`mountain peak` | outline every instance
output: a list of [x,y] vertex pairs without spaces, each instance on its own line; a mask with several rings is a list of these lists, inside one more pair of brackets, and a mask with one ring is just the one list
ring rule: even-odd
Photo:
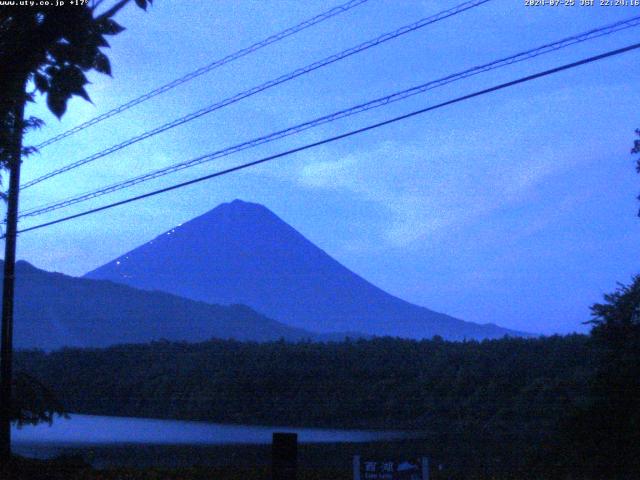
[[[15,262],[16,269],[27,269],[25,270],[32,269],[36,269],[36,267],[27,261],[25,260],[20,259]],[[4,266],[4,260],[0,258],[0,266]]]
[[[37,270],[37,268],[26,260],[18,260],[15,265],[16,270],[27,272],[29,271],[33,271]],[[4,264],[4,262],[1,263]]]
[[210,211],[223,210],[231,210],[229,209],[238,210],[269,210],[264,206],[257,203],[249,202],[239,199],[235,199],[232,201],[223,203],[216,207]]
[[257,203],[248,202],[238,199],[229,202],[223,203],[203,214],[178,226],[197,225],[202,223],[231,222],[242,223],[247,222],[253,222],[261,219],[270,221],[277,220],[284,224],[284,222],[266,207]]
[[105,279],[148,290],[159,290],[196,300],[223,305],[244,304],[269,317],[295,327],[322,333],[356,331],[366,334],[424,338],[440,335],[449,339],[493,338],[516,333],[495,326],[470,323],[408,303],[383,291],[340,264],[263,205],[237,199],[223,204],[183,224],[86,275],[93,279]]

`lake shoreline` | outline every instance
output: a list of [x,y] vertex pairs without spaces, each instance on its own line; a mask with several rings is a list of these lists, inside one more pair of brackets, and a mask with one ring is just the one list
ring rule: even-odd
[[270,444],[274,432],[294,432],[298,434],[299,443],[329,443],[360,442],[403,439],[416,436],[415,432],[342,429],[329,429],[286,426],[244,425],[220,423],[128,417],[87,415],[74,413],[67,418],[57,419],[51,424],[29,425],[13,429],[14,444],[53,446],[88,446],[129,444],[154,445],[205,445],[228,444]]
[[[15,445],[14,454],[30,459],[53,461],[58,458],[73,459],[77,462],[84,462],[96,470],[112,471],[120,469],[130,469],[138,471],[164,469],[168,470],[191,469],[225,469],[230,470],[248,468],[260,470],[268,469],[271,464],[271,445],[263,444],[186,445],[143,445],[119,444],[121,445],[59,446],[49,448],[49,458],[34,458],[25,446]],[[298,463],[300,468],[308,470],[325,470],[350,472],[354,454],[370,458],[412,458],[427,455],[440,461],[441,454],[435,450],[433,445],[418,440],[403,441],[326,443],[306,443],[298,445]]]

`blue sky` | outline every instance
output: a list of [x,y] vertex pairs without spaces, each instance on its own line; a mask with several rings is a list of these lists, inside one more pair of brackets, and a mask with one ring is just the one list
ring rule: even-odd
[[[468,320],[541,333],[584,331],[590,304],[638,271],[640,220],[636,216],[640,186],[629,150],[640,122],[639,55],[637,51],[425,114],[407,121],[228,176],[70,222],[20,235],[18,256],[42,268],[79,276],[182,222],[235,198],[264,204],[343,264],[387,291],[412,302]],[[640,13],[640,7],[525,7],[521,0],[496,0],[275,88],[22,192],[22,208],[43,204],[221,148],[340,109]],[[114,77],[90,75],[93,105],[77,99],[70,103],[68,113],[59,122],[39,104],[29,111],[46,119],[47,127],[28,136],[27,143],[36,143],[214,60],[340,3],[336,1],[220,1],[214,2],[157,0],[147,14],[131,6],[118,19],[128,30],[113,39],[110,54]],[[23,182],[206,105],[461,2],[371,0],[361,6],[213,72],[46,149],[24,163]],[[24,222],[23,227],[143,192],[320,139],[564,63],[639,41],[638,27],[456,83],[401,102],[157,180],[94,201]]]

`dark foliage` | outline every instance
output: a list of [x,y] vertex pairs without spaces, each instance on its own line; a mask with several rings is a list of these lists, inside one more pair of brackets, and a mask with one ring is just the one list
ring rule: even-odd
[[[634,145],[631,151],[632,154],[640,154],[640,138],[634,141]],[[637,173],[640,173],[640,159],[638,159],[636,165],[636,169]],[[638,137],[640,137],[640,129],[636,129],[635,132]],[[639,209],[638,216],[640,216],[640,211]],[[640,200],[640,196],[638,196],[639,201]]]
[[[100,13],[96,10],[105,2],[98,0],[80,5],[63,7],[36,2],[30,5],[3,6],[0,10],[0,165],[5,166],[17,156],[33,153],[33,148],[22,149],[22,137],[25,129],[35,126],[39,119],[22,119],[25,103],[33,100],[37,91],[45,95],[48,107],[59,118],[65,113],[68,101],[73,95],[91,101],[85,89],[88,82],[85,73],[92,70],[111,75],[110,61],[101,49],[109,46],[106,37],[117,34],[125,29],[112,18],[131,0],[116,0],[110,7]],[[137,5],[145,9],[153,0],[135,0]],[[27,92],[28,85],[34,88]]]
[[[109,46],[106,37],[120,33],[125,29],[112,18],[130,0],[119,0],[101,14],[95,10],[104,2],[87,2],[82,5],[64,8],[36,4],[32,6],[3,7],[0,11],[0,64],[7,77],[15,79],[25,75],[32,81],[35,89],[46,95],[50,110],[59,117],[64,114],[68,100],[75,95],[90,100],[84,86],[88,83],[85,73],[92,70],[111,75],[110,61],[101,49]],[[137,5],[145,9],[153,0],[135,0]]]
[[605,295],[605,302],[592,307],[594,329],[592,333],[594,347],[593,354],[597,366],[590,380],[589,403],[566,421],[566,449],[561,454],[571,465],[580,465],[584,470],[584,474],[594,478],[635,479],[640,471],[640,276],[636,276],[628,286],[622,285],[612,294]]
[[483,460],[523,465],[540,446],[550,442],[564,413],[586,402],[587,381],[592,370],[588,336],[571,336],[540,339],[508,339],[478,342],[415,341],[387,338],[322,344],[274,342],[264,344],[217,340],[198,344],[159,342],[143,345],[125,345],[102,349],[65,349],[48,354],[40,351],[18,352],[16,363],[33,374],[51,379],[53,391],[60,396],[67,411],[97,414],[156,417],[265,424],[406,429],[418,430],[454,448],[459,462]]
[[23,372],[18,372],[14,379],[13,392],[12,413],[11,418],[18,426],[22,426],[26,424],[34,425],[43,422],[52,423],[55,416],[65,416],[65,412],[61,404],[51,390],[35,378]]
[[5,480],[95,480],[104,478],[90,468],[90,466],[83,461],[81,457],[71,457],[65,456],[50,460],[41,460],[22,458],[14,455],[9,461],[0,463],[0,479]]

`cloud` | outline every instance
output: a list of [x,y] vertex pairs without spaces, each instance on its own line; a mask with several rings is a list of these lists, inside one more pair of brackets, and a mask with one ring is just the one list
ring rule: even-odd
[[[378,142],[363,139],[348,151],[340,146],[326,146],[309,152],[294,162],[283,162],[278,169],[263,169],[260,174],[289,182],[303,189],[330,192],[345,201],[354,200],[370,203],[377,211],[370,227],[376,239],[380,237],[387,247],[402,247],[418,242],[441,240],[475,225],[492,225],[503,214],[514,213],[516,209],[526,205],[532,206],[521,228],[526,236],[526,222],[536,223],[536,231],[550,224],[541,200],[547,182],[602,155],[611,141],[606,134],[595,134],[591,131],[575,131],[575,118],[591,122],[592,128],[601,127],[599,131],[606,132],[606,117],[595,114],[611,105],[613,95],[608,89],[579,84],[576,88],[557,87],[553,90],[517,91],[511,98],[491,97],[484,102],[469,105],[451,121],[451,112],[419,124],[408,123],[385,137],[395,135],[394,140]],[[593,103],[576,102],[574,98],[593,98]],[[619,93],[626,94],[628,89],[622,89]],[[508,235],[520,235],[519,230]]]
[[[583,133],[567,135],[577,116],[597,123],[605,120],[593,115],[599,104],[604,109],[612,100],[612,93],[603,88],[580,86],[575,88],[581,95],[594,97],[596,105],[576,104],[570,98],[577,93],[565,87],[549,92],[522,92],[505,102],[487,103],[467,116],[459,116],[456,123],[427,123],[419,130],[410,131],[411,141],[389,141],[374,143],[343,155],[327,148],[285,170],[289,179],[304,188],[327,190],[377,204],[388,215],[381,235],[390,245],[399,247],[428,239],[443,238],[459,229],[481,222],[487,222],[506,209],[513,209],[528,203],[538,203],[544,186],[549,180],[583,164],[602,152],[607,140],[606,136]],[[534,222],[538,230],[549,224],[549,213],[541,205],[528,220]],[[575,208],[574,202],[569,204],[561,209]],[[523,226],[523,235],[533,230]],[[552,126],[548,126],[548,118],[554,118]]]
[[503,141],[495,142],[502,146],[500,152],[487,148],[480,136],[469,135],[462,144],[455,138],[441,139],[437,142],[415,143],[384,142],[367,150],[331,159],[324,155],[308,161],[289,172],[293,180],[304,188],[328,190],[373,203],[386,211],[388,220],[384,226],[383,236],[390,246],[402,247],[411,243],[446,234],[452,230],[476,222],[497,210],[526,200],[542,181],[568,167],[566,160],[562,161],[563,156],[549,148],[538,151],[536,156],[515,155],[516,145],[505,149]]

